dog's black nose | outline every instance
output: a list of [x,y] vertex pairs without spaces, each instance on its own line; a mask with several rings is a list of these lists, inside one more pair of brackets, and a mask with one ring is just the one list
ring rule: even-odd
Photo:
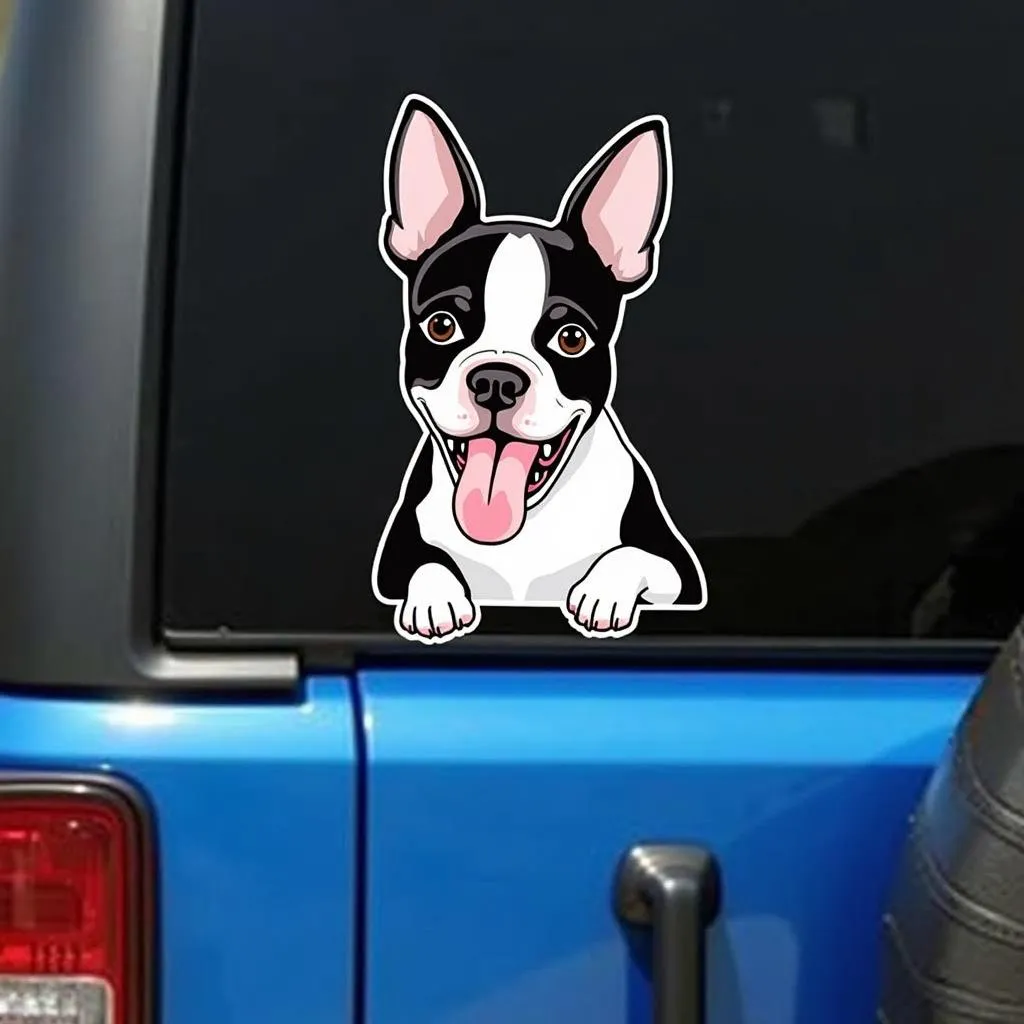
[[467,383],[478,405],[493,412],[498,412],[511,408],[528,388],[527,376],[511,365],[502,363],[487,363],[470,372]]

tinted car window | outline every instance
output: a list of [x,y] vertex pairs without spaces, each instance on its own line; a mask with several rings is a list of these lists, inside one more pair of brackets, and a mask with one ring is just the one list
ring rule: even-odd
[[[650,469],[671,519],[706,573],[708,603],[701,611],[641,615],[638,635],[1001,637],[1021,613],[1024,595],[1011,570],[1022,544],[1024,475],[1024,293],[1019,285],[1024,235],[1024,69],[1019,60],[1024,11],[987,0],[813,5],[785,2],[583,4],[581,0],[356,6],[339,0],[250,1],[243,17],[229,0],[196,3],[173,322],[163,547],[164,623],[171,630],[328,633],[390,632],[393,612],[373,596],[373,560],[421,432],[402,395],[398,354],[406,318],[401,281],[379,252],[385,153],[405,97],[421,93],[443,109],[471,154],[486,190],[487,213],[554,218],[566,187],[600,148],[647,114],[665,117],[671,138],[672,188],[654,283],[627,302],[618,341],[614,413]],[[557,608],[488,610],[480,632],[565,632]],[[540,242],[551,282],[584,272],[558,263],[561,242]],[[467,265],[496,258],[484,239]]]

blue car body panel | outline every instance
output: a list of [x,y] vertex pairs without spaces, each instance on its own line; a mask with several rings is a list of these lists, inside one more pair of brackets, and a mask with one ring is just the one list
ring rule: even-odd
[[641,937],[626,941],[611,910],[611,884],[617,859],[628,846],[645,839],[705,843],[719,857],[724,876],[725,909],[710,938],[708,1019],[713,1024],[860,1024],[874,1016],[879,926],[888,887],[915,799],[979,680],[976,675],[904,676],[804,673],[580,672],[379,670],[359,676],[368,751],[366,1017],[373,1024],[646,1024],[650,1019],[648,965]]
[[[406,670],[363,671],[355,697],[342,676],[310,679],[301,704],[163,704],[0,696],[0,768],[113,772],[135,783],[155,810],[160,862],[160,1020],[166,1024],[298,1020],[315,1024],[565,1024],[646,1024],[650,1019],[649,960],[642,936],[624,936],[611,911],[611,881],[618,855],[638,840],[703,842],[719,856],[725,879],[725,912],[712,931],[709,964],[709,1024],[851,1024],[871,1018],[875,998],[878,923],[908,813],[978,681],[977,675],[901,676],[783,673]],[[358,935],[358,882],[365,881],[365,934]],[[359,788],[365,782],[365,831],[360,835]]]
[[168,705],[0,696],[0,768],[36,770],[66,769],[114,772],[135,784],[147,796],[155,814],[160,870],[159,1019],[163,1024],[222,1024],[233,1021],[300,1021],[304,1024],[339,1024],[350,1019],[353,997],[357,762],[349,684],[340,678],[312,680],[301,705]]

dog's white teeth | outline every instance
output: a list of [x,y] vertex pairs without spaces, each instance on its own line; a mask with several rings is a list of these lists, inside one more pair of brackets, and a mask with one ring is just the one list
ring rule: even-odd
[[455,445],[454,439],[448,437],[447,441],[447,445],[450,451],[454,451]]
[[466,441],[461,441],[459,444],[459,451],[461,454],[465,454],[467,446]]
[[533,482],[538,483],[541,479],[541,475],[542,475],[540,471],[535,471],[533,475]]
[[552,446],[549,442],[542,445],[542,457],[548,458],[552,453]]

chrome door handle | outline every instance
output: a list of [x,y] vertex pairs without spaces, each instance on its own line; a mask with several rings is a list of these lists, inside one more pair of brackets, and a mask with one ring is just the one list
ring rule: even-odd
[[652,929],[654,1024],[705,1024],[705,933],[720,911],[721,885],[719,868],[712,854],[697,846],[662,844],[643,844],[632,847],[620,860],[615,879],[615,910],[620,921],[628,925]]

